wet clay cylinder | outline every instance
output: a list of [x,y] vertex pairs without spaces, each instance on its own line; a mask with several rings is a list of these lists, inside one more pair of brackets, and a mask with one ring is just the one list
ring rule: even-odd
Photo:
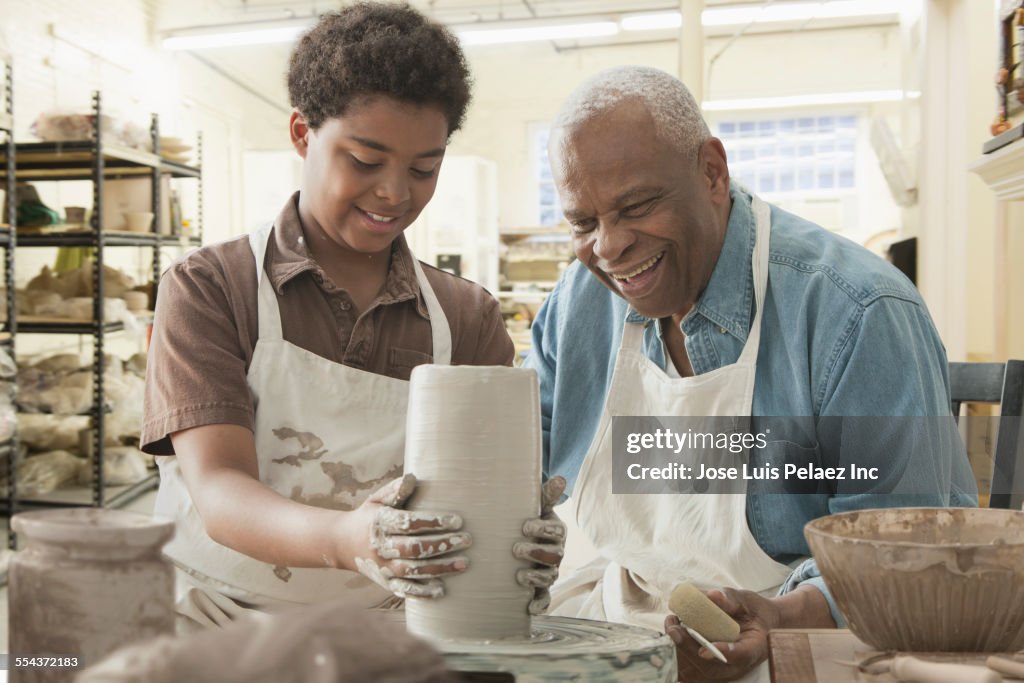
[[[22,549],[14,555],[9,570],[9,632],[11,656],[72,656],[87,667],[123,645],[174,632],[174,575],[172,565],[161,556],[161,548],[174,534],[173,522],[119,510],[88,508],[73,508],[27,512],[13,516],[12,523]],[[75,670],[53,668],[12,670],[12,683],[45,683],[70,680]]]
[[523,521],[540,515],[541,437],[538,383],[534,370],[497,367],[420,365],[411,374],[405,460],[406,471],[416,475],[419,484],[408,506],[413,509],[458,513],[474,541],[465,552],[470,566],[463,574],[445,578],[446,595],[439,599],[409,598],[406,603],[407,626],[411,633],[432,640],[492,640],[530,637],[528,604],[534,592],[516,583],[516,570],[528,566],[511,555],[513,544],[522,539]]

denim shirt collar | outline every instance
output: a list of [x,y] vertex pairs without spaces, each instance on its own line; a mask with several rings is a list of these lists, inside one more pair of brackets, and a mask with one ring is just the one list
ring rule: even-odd
[[[724,241],[708,284],[695,306],[682,321],[682,330],[687,337],[695,336],[700,326],[709,323],[725,330],[742,342],[746,341],[749,332],[754,293],[751,262],[756,236],[755,221],[751,205],[752,197],[733,182],[730,187],[731,209]],[[626,318],[627,322],[646,324],[651,320],[630,308]]]

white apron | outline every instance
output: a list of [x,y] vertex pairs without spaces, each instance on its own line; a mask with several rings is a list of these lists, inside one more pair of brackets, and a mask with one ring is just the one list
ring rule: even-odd
[[[256,404],[254,434],[260,480],[282,495],[317,507],[355,510],[374,490],[402,473],[409,382],[334,363],[284,340],[277,297],[262,267],[272,224],[250,233],[250,244],[256,263],[258,283],[258,338],[246,379]],[[181,476],[176,456],[158,458],[162,478],[154,513],[176,519],[177,533],[164,550],[179,570],[177,590],[177,611],[202,625],[221,625],[255,608],[265,609],[348,597],[356,607],[371,608],[394,602],[390,593],[362,575],[342,569],[278,567],[250,558],[209,538]],[[431,323],[434,363],[450,364],[451,337],[447,319],[417,259],[412,259]]]
[[[643,325],[626,322],[601,420],[580,470],[572,497],[575,521],[599,553],[598,557],[552,587],[551,614],[626,623],[662,631],[671,591],[679,582],[690,582],[703,589],[733,587],[765,593],[775,591],[789,575],[790,570],[764,553],[747,527],[745,494],[689,494],[612,495],[612,416],[749,416],[751,411],[764,299],[767,285],[770,224],[770,208],[755,196],[756,242],[752,259],[756,312],[748,338],[737,362],[698,376],[672,379],[642,351]],[[768,680],[767,665],[763,665],[742,680]]]

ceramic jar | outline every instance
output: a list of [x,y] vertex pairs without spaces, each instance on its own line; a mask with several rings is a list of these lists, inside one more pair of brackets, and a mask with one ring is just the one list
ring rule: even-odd
[[[162,546],[174,535],[174,522],[129,512],[98,508],[68,508],[20,513],[12,518],[12,527],[18,533],[21,550],[13,556],[9,571],[9,653],[13,657],[75,657],[87,667],[124,645],[175,632],[173,565],[161,555]],[[60,668],[11,668],[12,683],[45,683],[69,680],[75,672]]]

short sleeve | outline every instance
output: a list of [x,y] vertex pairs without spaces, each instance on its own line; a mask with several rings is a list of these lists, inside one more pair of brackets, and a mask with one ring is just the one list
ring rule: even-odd
[[[252,350],[245,347],[231,297],[231,291],[217,264],[191,255],[171,266],[160,280],[152,335],[147,364],[147,375],[142,434],[142,450],[155,455],[171,455],[173,451],[169,436],[178,431],[209,424],[234,424],[254,429],[254,406],[246,378],[248,361]],[[253,268],[251,261],[238,267]]]

